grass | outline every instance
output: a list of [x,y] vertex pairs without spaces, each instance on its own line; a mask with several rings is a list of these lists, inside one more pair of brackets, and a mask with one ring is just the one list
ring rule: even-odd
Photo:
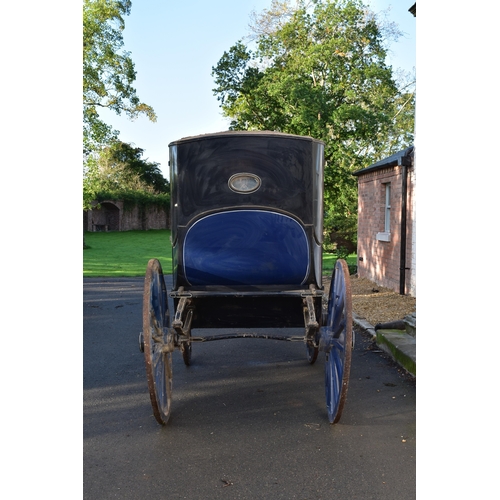
[[[172,273],[172,262],[170,238],[170,230],[150,230],[148,231],[100,232],[85,232],[85,242],[88,248],[83,251],[83,277],[127,277],[144,276],[149,259],[156,258],[160,261],[164,274]],[[332,254],[323,253],[323,273],[330,275],[336,262],[336,257]],[[356,265],[356,255],[352,254],[347,259],[348,265]]]
[[[331,275],[334,267],[337,260],[336,256],[334,254],[323,252],[323,274]],[[357,254],[350,254],[346,259],[348,266],[357,266]],[[351,273],[352,275],[352,270]]]
[[85,232],[85,244],[89,247],[83,251],[83,277],[125,277],[144,276],[149,259],[156,258],[160,261],[164,274],[171,273],[172,261],[170,238],[170,230],[151,230],[147,231],[101,232]]

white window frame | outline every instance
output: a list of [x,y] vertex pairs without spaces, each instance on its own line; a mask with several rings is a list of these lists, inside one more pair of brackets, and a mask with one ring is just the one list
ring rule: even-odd
[[385,190],[384,216],[384,231],[376,234],[376,239],[380,241],[390,241],[390,230],[391,208],[391,182],[383,184]]
[[388,233],[392,232],[390,230],[390,221],[391,213],[390,215],[391,207],[391,183],[386,183],[385,186],[385,205],[384,216],[385,214],[384,223],[384,232]]

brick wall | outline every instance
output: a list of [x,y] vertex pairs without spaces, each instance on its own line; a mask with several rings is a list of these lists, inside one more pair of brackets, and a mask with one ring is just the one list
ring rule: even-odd
[[[400,285],[401,220],[402,166],[393,166],[358,176],[358,275],[399,293]],[[411,267],[412,255],[412,236],[413,232],[412,223],[413,207],[411,182],[408,182],[407,193],[407,220],[406,267]],[[386,236],[379,233],[384,233],[385,205],[385,186],[389,182],[391,187],[390,220],[390,234]],[[405,293],[410,293],[411,273],[408,269],[405,273]],[[413,169],[408,167],[408,181]]]
[[123,202],[119,201],[104,201],[100,203],[101,209],[89,210],[84,216],[84,228],[89,231],[111,231],[115,230],[119,231],[161,229],[166,229],[170,228],[170,210],[152,205],[147,207],[136,205],[131,208],[125,208]]

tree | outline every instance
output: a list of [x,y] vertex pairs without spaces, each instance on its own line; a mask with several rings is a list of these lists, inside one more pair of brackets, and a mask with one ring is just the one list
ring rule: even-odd
[[168,194],[170,190],[169,182],[163,177],[158,163],[148,161],[142,158],[144,150],[116,139],[106,146],[88,162],[88,169],[84,181],[84,208],[91,208],[93,200],[101,196],[119,198],[128,192],[134,192],[152,195]]
[[156,116],[152,107],[141,102],[133,86],[136,76],[135,68],[129,52],[123,50],[123,31],[125,27],[124,16],[129,15],[131,8],[131,0],[84,0],[83,13],[83,97],[84,151],[86,155],[116,138],[118,133],[100,119],[98,110],[106,107],[119,115],[123,112],[132,119],[144,113],[152,122],[156,121]]
[[311,136],[325,141],[325,229],[340,241],[355,243],[357,212],[357,184],[352,172],[405,147],[413,140],[414,97],[399,90],[391,68],[385,64],[387,37],[399,35],[392,26],[383,27],[374,15],[358,0],[325,0],[299,1],[292,7],[289,1],[272,1],[272,7],[254,20],[255,31],[253,51],[239,41],[224,54],[212,71],[216,86],[213,90],[219,101],[224,115],[232,119],[230,128],[235,130],[264,129]]
[[116,141],[107,148],[110,160],[117,164],[125,165],[128,173],[130,177],[137,176],[148,189],[157,194],[165,193],[169,192],[169,183],[163,176],[159,167],[159,163],[155,162],[150,162],[146,159],[142,158],[144,151],[143,149],[121,141]]

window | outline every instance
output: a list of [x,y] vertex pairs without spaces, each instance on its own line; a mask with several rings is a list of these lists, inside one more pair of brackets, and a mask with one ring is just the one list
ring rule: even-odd
[[389,183],[385,184],[385,213],[384,228],[384,232],[389,233],[390,233],[390,220],[391,198],[391,185],[392,184]]
[[384,224],[383,231],[376,234],[376,239],[380,241],[390,241],[390,236],[391,200],[391,183],[383,183],[383,196],[386,198],[383,198],[384,202],[383,206],[384,208]]

